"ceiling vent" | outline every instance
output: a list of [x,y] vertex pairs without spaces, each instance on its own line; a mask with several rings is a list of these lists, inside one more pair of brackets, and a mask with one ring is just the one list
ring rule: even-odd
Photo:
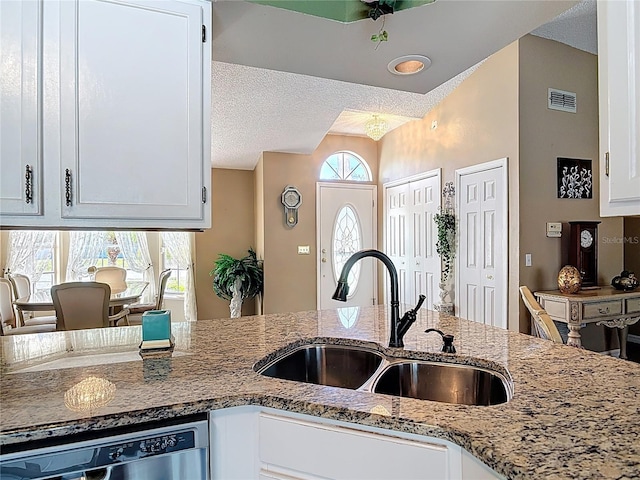
[[548,108],[554,110],[558,110],[572,113],[576,113],[576,93],[564,91],[556,89],[550,88],[548,90]]

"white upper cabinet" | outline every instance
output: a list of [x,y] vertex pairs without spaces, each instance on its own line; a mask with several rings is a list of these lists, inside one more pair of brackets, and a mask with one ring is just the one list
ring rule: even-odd
[[41,133],[41,117],[39,108],[41,96],[41,54],[42,38],[39,22],[42,11],[42,3],[30,1],[1,1],[0,6],[0,212],[15,215],[40,215],[42,211],[42,154],[40,146]]
[[[43,133],[42,156],[46,174],[43,216],[33,218],[2,206],[2,225],[18,226],[168,228],[210,228],[210,120],[211,6],[208,1],[148,0],[66,0],[44,2],[42,17],[43,47],[41,55],[43,91],[41,100]],[[3,196],[5,184],[5,163],[13,165],[7,170],[15,177],[17,168],[2,150]],[[7,191],[13,195],[18,188],[12,185]]]
[[629,0],[598,0],[598,25],[599,102],[600,116],[600,215],[606,216],[640,215],[640,108],[640,2]]

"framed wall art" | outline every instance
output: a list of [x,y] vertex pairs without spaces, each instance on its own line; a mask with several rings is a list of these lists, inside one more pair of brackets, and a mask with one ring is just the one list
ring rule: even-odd
[[593,187],[592,160],[586,159],[576,159],[557,157],[557,197],[571,199],[589,199],[593,198]]

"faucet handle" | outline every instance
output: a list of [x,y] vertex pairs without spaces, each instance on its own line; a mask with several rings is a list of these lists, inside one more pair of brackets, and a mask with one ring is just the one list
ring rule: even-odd
[[418,310],[420,309],[426,298],[426,296],[422,294],[419,295],[419,300],[415,308],[411,310],[412,312],[417,313]]
[[426,330],[425,329],[425,333],[434,332],[440,334],[443,340],[442,352],[447,353],[456,353],[456,350],[453,344],[454,336],[449,334],[445,334],[441,331],[434,328],[430,328]]

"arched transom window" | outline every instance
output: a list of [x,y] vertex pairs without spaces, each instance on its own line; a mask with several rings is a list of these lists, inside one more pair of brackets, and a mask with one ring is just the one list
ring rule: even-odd
[[370,169],[363,159],[352,153],[343,151],[335,153],[328,157],[322,165],[320,173],[320,180],[342,180],[358,182],[367,182],[372,180]]

